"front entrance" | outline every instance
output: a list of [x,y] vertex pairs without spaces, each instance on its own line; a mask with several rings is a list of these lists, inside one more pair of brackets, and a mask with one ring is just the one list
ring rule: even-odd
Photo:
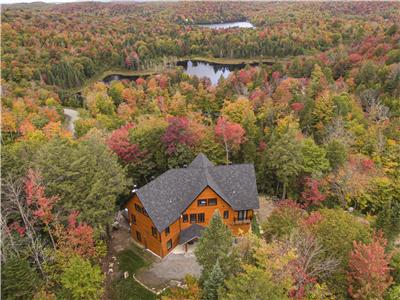
[[198,238],[196,238],[184,244],[178,245],[176,246],[172,252],[176,254],[193,254],[194,250],[196,247],[198,240]]

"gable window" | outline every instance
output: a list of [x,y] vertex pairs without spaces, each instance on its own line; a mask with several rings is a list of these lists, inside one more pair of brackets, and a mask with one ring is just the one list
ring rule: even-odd
[[198,202],[198,206],[207,206],[207,200],[205,199],[199,199]]
[[134,214],[132,214],[131,217],[131,222],[132,224],[136,224],[136,218]]
[[170,227],[167,227],[165,230],[165,235],[169,235],[170,233]]
[[152,231],[152,235],[155,237],[157,237],[157,229],[155,227],[151,227]]
[[138,241],[141,241],[141,235],[139,231],[136,231],[136,236]]
[[217,199],[215,198],[210,198],[212,199],[208,199],[208,204],[209,206],[213,206],[217,205]]
[[197,215],[195,214],[190,214],[190,223],[196,223],[197,221]]
[[229,217],[229,212],[227,209],[225,212],[224,210],[223,217],[224,219],[228,219]]
[[198,220],[197,221],[198,223],[202,223],[205,222],[205,214],[203,213],[199,213],[197,216]]
[[167,250],[170,250],[172,247],[172,240],[170,240],[172,239],[168,240],[166,244],[167,248]]
[[183,216],[183,223],[189,222],[188,221],[188,216],[189,215],[185,214]]

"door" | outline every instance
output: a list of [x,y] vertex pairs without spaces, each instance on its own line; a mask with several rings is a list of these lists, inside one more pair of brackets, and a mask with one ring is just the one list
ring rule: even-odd
[[245,219],[246,219],[246,212],[248,211],[244,210],[240,210],[242,211],[238,211],[238,220],[241,221]]

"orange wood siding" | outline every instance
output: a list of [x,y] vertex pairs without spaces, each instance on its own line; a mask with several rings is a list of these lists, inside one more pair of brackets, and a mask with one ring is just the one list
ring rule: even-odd
[[[165,230],[160,234],[158,234],[158,238],[153,237],[151,230],[151,226],[155,227],[150,218],[135,210],[135,203],[143,207],[140,201],[136,195],[128,202],[127,206],[130,218],[133,213],[136,217],[136,225],[131,224],[132,238],[146,247],[159,256],[164,257],[178,245],[180,232],[190,226],[190,214],[195,214],[204,213],[204,222],[198,223],[196,224],[207,227],[213,215],[215,210],[218,210],[222,218],[224,217],[224,211],[228,211],[229,215],[228,219],[223,219],[224,223],[231,229],[234,235],[238,235],[241,231],[245,233],[250,229],[250,224],[234,224],[234,219],[237,215],[238,212],[233,210],[227,202],[226,202],[220,197],[210,188],[206,187],[187,208],[176,221],[169,226],[170,232],[168,235]],[[214,206],[198,206],[198,199],[211,199],[216,198],[218,203]],[[136,234],[137,229],[142,234],[142,242],[138,241]],[[188,214],[188,222],[183,222],[182,215]],[[167,242],[171,239],[172,241],[172,247],[167,250]],[[253,215],[253,210],[247,210],[247,218]]]
[[[160,235],[157,231],[157,237],[152,236],[152,227],[156,227],[150,218],[150,217],[146,216],[142,213],[137,211],[135,208],[135,204],[140,205],[138,206],[144,207],[136,194],[127,204],[128,211],[131,222],[131,235],[133,239],[159,256],[163,256],[160,241]],[[136,231],[139,231],[141,235],[141,241],[138,240],[136,233]],[[136,219],[136,224],[133,224],[131,219],[133,214]]]

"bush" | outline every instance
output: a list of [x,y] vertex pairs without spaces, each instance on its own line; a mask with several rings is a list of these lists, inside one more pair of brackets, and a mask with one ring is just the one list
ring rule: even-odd
[[275,208],[262,226],[264,233],[265,238],[268,240],[275,238],[281,238],[289,236],[293,230],[299,226],[300,222],[307,214],[302,208],[294,202],[290,200],[286,200],[278,204],[278,208]]
[[103,293],[102,283],[103,285],[104,276],[101,271],[99,266],[92,266],[90,261],[84,259],[79,256],[73,256],[70,260],[68,265],[66,266],[61,275],[61,280],[62,286],[66,291],[70,299],[99,299]]

